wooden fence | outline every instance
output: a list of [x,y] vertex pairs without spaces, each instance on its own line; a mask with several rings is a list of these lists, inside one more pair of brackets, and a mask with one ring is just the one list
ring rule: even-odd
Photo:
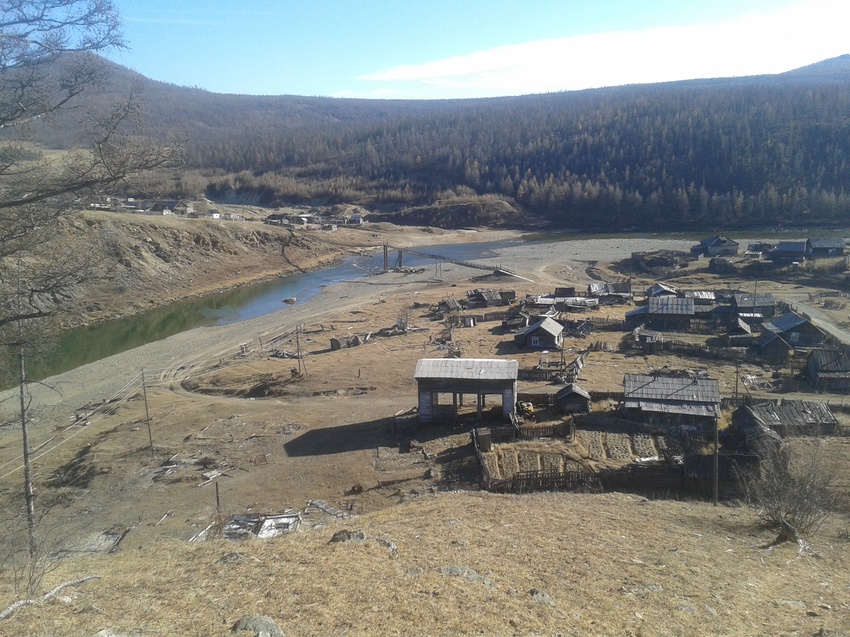
[[537,406],[551,406],[555,404],[555,393],[523,392],[517,392],[517,402],[527,402]]
[[518,434],[521,439],[534,439],[542,437],[574,439],[575,434],[575,428],[573,424],[569,422],[563,422],[547,425],[524,425],[520,426]]
[[603,317],[590,317],[585,319],[593,326],[594,330],[607,331],[627,331],[630,329],[625,321],[620,319],[614,319]]
[[490,482],[488,489],[492,491],[508,493],[525,493],[539,491],[566,491],[597,492],[603,490],[599,478],[596,474],[585,472],[528,471],[515,474],[509,479],[503,480],[494,480]]
[[557,370],[541,369],[518,369],[518,380],[535,382],[550,381],[557,375],[564,375],[568,377],[568,383],[569,381],[569,373]]

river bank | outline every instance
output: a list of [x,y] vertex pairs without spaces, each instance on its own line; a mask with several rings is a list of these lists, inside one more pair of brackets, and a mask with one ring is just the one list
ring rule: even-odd
[[[279,311],[235,324],[196,328],[77,368],[45,380],[43,384],[29,386],[35,410],[36,425],[57,426],[70,420],[82,406],[108,400],[145,370],[149,379],[167,378],[170,370],[178,368],[184,372],[207,361],[230,356],[239,351],[242,344],[268,340],[300,324],[315,324],[354,311],[359,307],[379,304],[384,297],[402,292],[411,293],[430,288],[450,288],[452,284],[480,277],[482,271],[444,262],[438,279],[430,269],[416,273],[388,273],[328,286],[309,301],[291,306],[282,304]],[[483,264],[507,267],[540,285],[543,292],[556,282],[587,282],[591,280],[586,271],[588,264],[597,261],[611,261],[627,257],[634,251],[666,249],[677,250],[687,249],[690,241],[675,239],[581,239],[552,243],[519,244],[500,250],[497,255],[479,261]],[[391,234],[398,246],[402,240],[414,245],[417,240],[434,239],[435,234],[447,242],[459,243],[464,238],[477,242],[519,238],[519,233],[498,231],[437,233],[419,229],[407,230]],[[5,422],[15,420],[14,389],[0,394],[0,417]],[[505,279],[496,283],[484,281],[481,287],[510,287],[513,281]],[[377,245],[360,247],[379,247],[388,233],[371,233]]]

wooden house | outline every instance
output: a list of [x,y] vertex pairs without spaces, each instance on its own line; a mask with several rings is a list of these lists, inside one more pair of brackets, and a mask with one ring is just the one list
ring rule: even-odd
[[[414,374],[418,388],[418,410],[420,423],[426,424],[444,420],[457,419],[458,409],[463,406],[463,395],[476,396],[478,420],[483,420],[486,397],[494,395],[501,399],[500,420],[509,421],[514,414],[517,392],[518,361],[495,359],[468,359],[443,358],[439,359],[419,359]],[[446,404],[441,404],[441,397],[446,397]],[[450,395],[451,403],[447,403]]]
[[759,314],[766,319],[775,316],[776,302],[772,293],[759,293],[751,294],[743,293],[733,294],[732,301],[732,308],[735,314]]
[[527,349],[560,349],[563,341],[563,326],[558,322],[552,318],[547,316],[539,320],[528,327],[516,333],[514,339],[515,344],[518,348]]
[[706,256],[710,257],[725,256],[735,256],[738,254],[739,244],[733,240],[720,236],[715,236],[703,239],[696,245],[691,248],[691,253],[696,256]]
[[555,394],[555,402],[561,412],[565,414],[588,413],[591,411],[591,407],[592,401],[589,393],[579,387],[574,383],[570,383]]
[[768,257],[775,262],[783,263],[800,262],[804,261],[809,251],[808,240],[804,239],[802,240],[784,241],[780,241],[775,248],[768,253]]
[[573,297],[577,296],[576,289],[573,285],[573,287],[556,287],[554,291],[554,297]]
[[500,293],[490,289],[476,289],[468,292],[468,298],[470,305],[478,307],[497,307],[507,304],[500,294]]
[[720,415],[720,396],[719,383],[716,379],[625,374],[624,379],[624,396],[621,408],[628,418],[654,425],[686,425],[695,426],[707,430],[714,426],[715,421]]
[[846,392],[850,387],[850,350],[826,349],[814,349],[809,354],[806,361],[805,376],[815,387],[822,390],[827,389],[833,389]]
[[677,292],[676,288],[659,282],[655,282],[650,287],[646,289],[646,295],[648,298],[662,296],[676,296]]
[[802,347],[807,348],[818,347],[823,344],[825,333],[813,324],[808,318],[794,312],[790,312],[762,324],[764,331],[763,338],[767,338],[772,335],[781,337],[793,348]]
[[732,325],[727,329],[727,342],[730,347],[747,347],[753,344],[754,340],[754,336],[751,325],[741,318],[737,317]]
[[808,256],[814,259],[821,258],[840,257],[845,254],[845,244],[843,238],[837,238],[821,237],[819,238],[810,238],[808,241]]
[[644,324],[652,329],[663,330],[687,331],[690,327],[691,321],[695,315],[695,304],[693,299],[674,296],[655,296],[649,298],[646,305],[626,313],[626,321],[632,324]]
[[784,400],[779,403],[772,402],[756,405],[745,405],[737,409],[733,414],[733,427],[739,431],[762,427],[768,428],[783,438],[792,436],[830,435],[834,433],[838,425],[837,420],[826,404],[819,402]]

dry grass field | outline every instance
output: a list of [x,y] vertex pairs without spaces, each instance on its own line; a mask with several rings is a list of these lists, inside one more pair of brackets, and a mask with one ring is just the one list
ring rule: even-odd
[[[85,424],[37,423],[33,445],[64,441],[36,463],[39,510],[49,511],[40,527],[44,553],[61,548],[66,558],[52,563],[39,590],[94,573],[101,577],[65,590],[53,601],[24,608],[0,623],[0,634],[43,635],[158,634],[224,635],[242,615],[260,613],[273,617],[289,635],[844,635],[850,626],[850,531],[846,517],[834,516],[812,540],[812,551],[800,553],[792,543],[766,549],[777,533],[760,526],[753,511],[734,502],[717,507],[675,495],[669,500],[650,500],[628,493],[500,495],[479,492],[479,471],[466,425],[419,429],[409,412],[417,404],[413,370],[419,357],[446,357],[451,330],[430,311],[441,298],[463,298],[474,288],[515,289],[518,294],[548,292],[553,282],[586,282],[591,267],[595,276],[620,276],[610,264],[545,257],[523,270],[535,283],[468,273],[443,281],[398,275],[384,287],[378,278],[333,291],[346,305],[324,298],[321,312],[293,308],[305,325],[296,337],[289,324],[265,330],[262,348],[253,344],[244,355],[228,340],[215,356],[171,367],[148,380],[149,431],[143,392],[134,391]],[[646,354],[623,348],[624,332],[600,332],[564,343],[567,359],[592,347],[578,381],[588,391],[618,392],[625,374],[678,369],[705,370],[720,382],[722,396],[750,390],[754,395],[813,398],[787,369]],[[611,468],[663,451],[664,437],[580,429],[573,444],[533,441],[509,448],[497,445],[488,467],[503,477],[522,470]],[[303,507],[308,500],[320,500],[355,517],[307,516],[299,532],[272,540],[186,542],[215,520],[242,513],[273,513]],[[510,357],[529,369],[540,363],[540,353],[517,352],[498,322],[454,329],[454,343],[465,357]],[[20,530],[19,476],[11,471],[20,443],[10,434],[0,439],[0,491],[11,520],[4,538]],[[845,312],[809,300],[818,287],[763,281],[758,286],[818,310],[839,331]],[[720,281],[696,268],[676,280],[681,287],[751,285],[750,281]],[[9,564],[0,571],[0,608],[17,597]],[[367,541],[328,544],[334,530],[364,530]],[[332,350],[330,342],[355,335],[373,335],[360,347]],[[401,317],[414,329],[400,336],[374,336]],[[835,441],[834,454],[850,467],[850,443]],[[556,385],[521,382],[520,391],[555,392]],[[278,355],[302,348],[304,373],[292,375],[299,361]],[[595,315],[620,318],[629,307],[608,307]],[[112,554],[92,550],[117,537],[123,538]],[[744,389],[742,378],[770,381]],[[839,485],[850,490],[850,472],[845,472]]]
[[[108,628],[114,634],[143,635],[179,634],[223,636],[240,616],[259,613],[271,616],[289,637],[320,635],[797,635],[845,635],[850,621],[850,553],[845,529],[835,523],[822,531],[811,552],[800,554],[793,543],[765,549],[775,534],[758,526],[749,509],[690,502],[654,501],[622,494],[581,495],[545,494],[518,496],[459,492],[417,496],[406,503],[349,520],[332,520],[275,540],[238,543],[220,540],[197,544],[166,540],[143,544],[130,536],[116,555],[79,556],[62,562],[50,576],[50,583],[96,574],[101,578],[64,591],[58,600],[24,609],[2,624],[3,633],[34,636],[93,635]],[[362,542],[328,543],[335,530],[362,529],[367,539]],[[12,593],[5,587],[0,594],[8,600]]]

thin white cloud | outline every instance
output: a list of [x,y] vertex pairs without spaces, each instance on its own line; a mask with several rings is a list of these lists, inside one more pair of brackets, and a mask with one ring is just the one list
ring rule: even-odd
[[356,78],[373,86],[365,93],[411,97],[479,97],[535,93],[696,78],[741,76],[780,72],[850,52],[845,26],[850,22],[850,3],[846,0],[813,0],[770,14],[749,14],[736,21],[718,24],[655,28],[641,31],[607,33],[541,41],[494,48],[417,65],[396,66]]

